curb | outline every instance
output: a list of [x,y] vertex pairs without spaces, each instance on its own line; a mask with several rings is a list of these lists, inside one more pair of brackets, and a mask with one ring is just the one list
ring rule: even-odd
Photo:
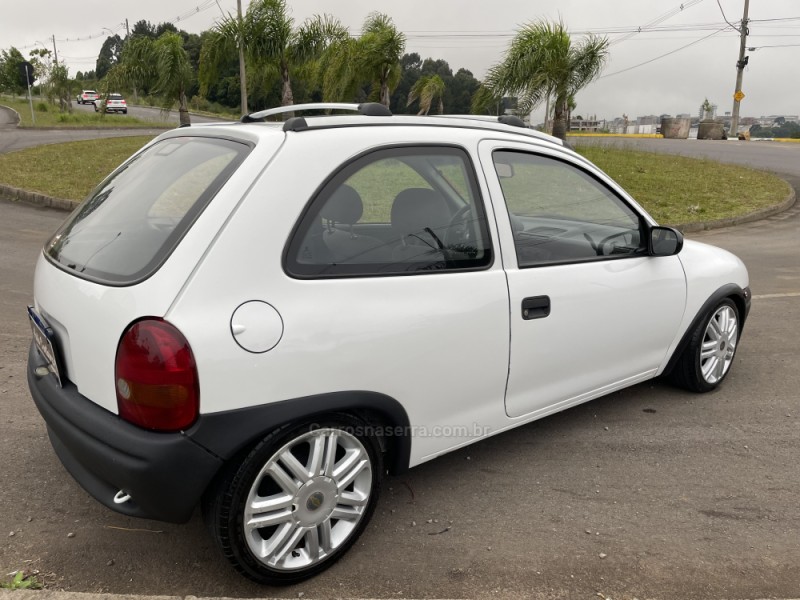
[[0,184],[0,198],[15,202],[20,202],[37,206],[57,209],[71,212],[80,202],[72,200],[55,198],[39,193],[25,190],[2,184]]
[[15,123],[8,124],[14,127],[18,128],[21,122],[21,117],[19,113],[14,109],[10,107],[4,105],[0,105],[0,110],[5,110],[10,111],[14,115],[16,119]]
[[734,226],[748,223],[764,219],[789,209],[796,203],[796,193],[794,188],[789,183],[789,192],[786,197],[781,203],[768,207],[763,208],[744,215],[714,220],[706,222],[693,222],[670,225],[684,233],[689,233]]

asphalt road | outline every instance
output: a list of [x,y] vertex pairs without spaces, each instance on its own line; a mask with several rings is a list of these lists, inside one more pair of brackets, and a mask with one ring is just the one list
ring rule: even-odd
[[[700,397],[656,381],[636,386],[455,452],[385,482],[376,516],[362,539],[340,563],[310,582],[286,589],[264,589],[238,577],[216,553],[197,514],[188,525],[176,526],[121,517],[98,505],[71,480],[52,452],[41,420],[28,395],[23,367],[31,334],[24,313],[31,296],[33,265],[41,246],[65,215],[54,211],[0,202],[0,444],[4,481],[0,489],[0,536],[9,536],[0,547],[0,576],[19,568],[37,569],[48,588],[94,592],[241,597],[275,596],[298,597],[459,597],[596,598],[598,592],[614,598],[728,598],[795,597],[800,589],[800,455],[797,357],[800,351],[800,206],[757,223],[689,236],[730,249],[742,257],[750,269],[754,303],[732,373],[720,390]],[[746,145],[750,165],[775,161],[773,146]],[[800,192],[800,146],[785,171]],[[716,146],[726,153],[733,142]]]
[[[153,129],[18,129],[12,119],[13,112],[0,108],[0,153],[46,144],[110,137],[149,135],[158,135],[166,129],[179,125],[177,112],[173,111],[166,114],[156,108],[131,106],[128,114],[153,123]],[[218,119],[196,115],[191,115],[192,123],[202,123],[220,121]],[[91,105],[80,105],[73,103],[73,111],[93,112],[95,108]],[[111,113],[106,116],[109,121],[119,117],[116,113]]]

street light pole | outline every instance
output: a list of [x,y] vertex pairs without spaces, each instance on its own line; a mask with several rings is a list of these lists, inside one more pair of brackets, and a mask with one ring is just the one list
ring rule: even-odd
[[741,22],[740,31],[740,45],[739,58],[737,62],[737,73],[735,89],[730,134],[734,136],[738,137],[738,131],[740,107],[740,102],[745,97],[741,89],[742,85],[744,67],[746,66],[747,60],[745,56],[746,46],[746,41],[748,33],[748,22],[749,0],[745,0],[743,17]]

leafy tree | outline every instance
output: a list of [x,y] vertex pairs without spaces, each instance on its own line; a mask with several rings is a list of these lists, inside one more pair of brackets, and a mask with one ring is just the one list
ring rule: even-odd
[[510,95],[518,97],[518,110],[522,113],[528,112],[549,97],[554,99],[554,135],[565,141],[567,126],[566,121],[569,99],[599,75],[608,57],[608,38],[589,35],[579,43],[573,43],[563,23],[539,21],[524,25],[514,38],[503,61],[491,68],[473,102],[473,108],[478,112],[494,105],[501,96]]
[[[25,94],[27,91],[27,81],[21,66],[25,59],[19,50],[12,46],[9,50],[3,50],[0,56],[0,89],[8,91],[14,94]],[[32,61],[33,68],[33,80],[41,77],[41,73],[37,69],[37,65]]]
[[443,98],[445,90],[445,84],[441,77],[437,74],[431,74],[420,77],[411,89],[407,103],[409,106],[416,101],[419,100],[419,115],[428,114],[435,99],[439,99],[438,106],[439,114],[444,114],[444,109]]
[[156,26],[155,31],[155,37],[157,38],[161,37],[164,33],[169,32],[176,33],[180,33],[178,29],[175,25],[170,22],[162,22]]
[[102,46],[96,62],[96,67],[95,71],[98,79],[103,78],[113,66],[119,62],[123,44],[122,40],[119,35],[114,35],[106,38]]
[[411,53],[409,54],[404,54],[400,61],[401,71],[401,76],[397,85],[392,93],[390,107],[394,113],[400,113],[406,111],[408,103],[408,97],[412,87],[421,76],[422,60],[418,53]]
[[156,39],[156,27],[148,21],[144,20],[138,20],[134,25],[131,31],[131,35],[134,36],[139,35],[151,38],[152,39]]
[[402,71],[400,81],[391,96],[391,108],[394,113],[408,112],[408,99],[412,88],[422,76],[438,75],[444,84],[443,103],[448,113],[457,114],[470,114],[472,98],[480,86],[480,82],[466,69],[459,69],[454,75],[447,61],[439,59],[428,58],[423,61],[417,53],[403,55],[400,62]]
[[210,101],[218,102],[230,107],[240,106],[241,100],[241,90],[239,82],[239,63],[235,48],[228,47],[225,40],[217,30],[208,30],[201,34],[201,47],[199,60],[198,79],[200,84],[199,93]]
[[453,76],[452,71],[447,61],[440,59],[426,58],[423,62],[421,68],[421,75],[438,75],[444,81],[445,81]]
[[456,73],[450,82],[446,82],[446,104],[450,113],[455,114],[469,114],[471,111],[471,101],[476,92],[480,88],[480,83],[468,69],[460,68]]

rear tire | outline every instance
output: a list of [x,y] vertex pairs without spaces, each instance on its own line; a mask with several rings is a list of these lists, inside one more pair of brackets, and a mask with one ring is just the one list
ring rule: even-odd
[[729,299],[725,299],[710,310],[695,328],[687,345],[676,364],[671,375],[672,381],[681,387],[695,392],[704,393],[716,389],[729,373],[735,354],[740,330],[739,313],[735,303]]
[[240,573],[257,582],[270,585],[289,585],[309,578],[328,568],[352,546],[366,527],[374,511],[378,499],[383,468],[381,452],[376,438],[366,431],[365,423],[347,415],[332,415],[316,421],[285,426],[269,434],[251,450],[241,462],[236,461],[223,472],[204,498],[203,513],[213,538],[224,555]]

